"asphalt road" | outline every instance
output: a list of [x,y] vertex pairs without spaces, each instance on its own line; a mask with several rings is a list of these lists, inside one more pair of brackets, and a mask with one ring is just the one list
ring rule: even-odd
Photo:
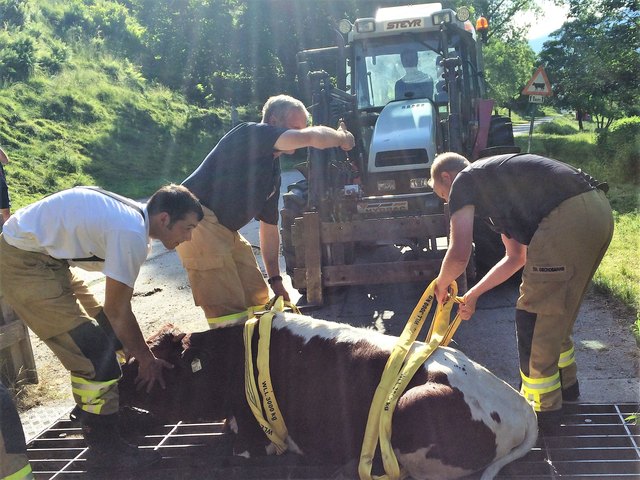
[[[530,128],[530,118],[527,122],[523,123],[513,124],[513,130],[514,136],[528,135]],[[534,119],[534,129],[538,125],[548,122],[553,120],[553,117],[538,117]]]

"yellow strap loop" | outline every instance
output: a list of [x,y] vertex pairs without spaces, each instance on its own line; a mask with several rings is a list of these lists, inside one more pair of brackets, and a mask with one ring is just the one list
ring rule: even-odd
[[415,372],[440,345],[447,346],[460,323],[460,318],[457,314],[453,322],[449,321],[454,302],[461,303],[462,299],[457,296],[457,285],[454,281],[450,287],[450,298],[442,305],[437,306],[433,321],[424,344],[417,344],[412,352],[410,352],[434,301],[435,279],[425,290],[420,300],[414,309],[399,339],[389,357],[372,401],[362,446],[358,471],[361,480],[372,480],[371,471],[376,445],[379,440],[386,475],[374,478],[382,480],[397,480],[404,477],[405,473],[401,472],[390,442],[391,434],[391,422],[393,411],[398,400]]
[[106,402],[103,396],[107,391],[117,384],[119,378],[106,381],[95,381],[72,375],[71,376],[72,392],[80,404],[81,409],[89,413],[100,414]]
[[286,308],[290,310],[294,313],[299,314],[301,313],[298,307],[294,304],[288,301],[284,301],[283,297],[279,296],[270,299],[268,303],[264,306],[264,310],[267,311],[284,312]]
[[[273,308],[259,318],[255,317],[246,322],[244,330],[245,358],[245,390],[247,401],[256,419],[269,439],[274,445],[278,455],[284,453],[288,447],[286,443],[288,432],[276,399],[270,376],[269,363],[269,352],[272,321],[276,312],[284,310],[285,303],[280,297],[274,301]],[[252,339],[255,328],[259,323],[259,333],[257,359],[259,391],[256,385],[254,371],[252,351]],[[259,404],[262,397],[262,406]]]

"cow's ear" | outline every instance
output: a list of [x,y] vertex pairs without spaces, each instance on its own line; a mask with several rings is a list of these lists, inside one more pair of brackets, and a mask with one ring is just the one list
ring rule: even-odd
[[182,343],[183,338],[187,335],[186,334],[182,332],[178,332],[180,333],[172,333],[171,342],[175,344]]

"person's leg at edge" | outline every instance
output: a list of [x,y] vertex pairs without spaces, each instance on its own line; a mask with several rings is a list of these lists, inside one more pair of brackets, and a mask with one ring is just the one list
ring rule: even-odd
[[34,478],[31,465],[28,459],[26,442],[22,425],[16,408],[9,390],[0,382],[0,479],[5,480],[30,480]]

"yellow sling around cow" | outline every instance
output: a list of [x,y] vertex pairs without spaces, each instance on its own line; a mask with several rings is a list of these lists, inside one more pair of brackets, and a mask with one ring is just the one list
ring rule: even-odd
[[[245,323],[244,334],[245,356],[245,390],[247,401],[256,419],[269,439],[275,445],[277,455],[284,453],[288,448],[286,442],[288,432],[275,396],[271,380],[269,366],[269,355],[272,321],[276,313],[281,312],[287,307],[299,314],[299,311],[296,306],[282,300],[282,296],[270,301],[264,308],[269,310],[258,317],[251,318]],[[257,357],[258,380],[259,390],[256,385],[252,350],[252,340],[255,329],[259,323],[259,333]]]
[[[379,384],[375,392],[370,409],[362,447],[358,471],[361,480],[370,480],[374,478],[381,480],[397,480],[406,476],[401,472],[390,442],[392,415],[398,400],[416,371],[439,346],[448,344],[460,323],[459,314],[450,322],[451,311],[455,302],[461,303],[457,296],[457,285],[454,281],[450,287],[450,298],[442,305],[438,305],[430,328],[424,343],[413,345],[432,306],[435,295],[435,279],[426,289],[410,317],[386,364]],[[371,477],[372,464],[378,439],[380,444],[381,454],[386,475],[378,477]]]

